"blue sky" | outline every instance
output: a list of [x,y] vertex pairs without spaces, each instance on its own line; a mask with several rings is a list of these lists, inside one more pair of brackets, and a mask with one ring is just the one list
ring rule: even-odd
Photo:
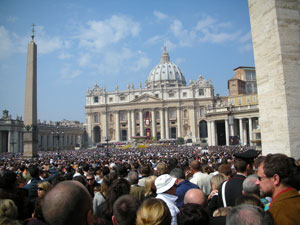
[[248,0],[191,0],[187,1],[179,0],[113,0],[109,1],[99,0],[28,0],[24,1],[12,0],[0,0],[0,110],[8,109],[13,118],[24,114],[24,101],[26,69],[27,45],[31,39],[31,24],[35,24],[35,41],[38,47],[38,118],[42,121],[58,121],[64,119],[85,121],[85,98],[87,88],[92,89],[95,84],[106,87],[107,91],[113,91],[117,84],[120,90],[127,89],[127,84],[132,83],[137,87],[140,82],[144,85],[150,71],[159,63],[162,52],[165,44],[172,62],[180,67],[187,81],[194,80],[201,74],[206,80],[211,80],[217,93],[221,95],[228,95],[227,80],[233,77],[233,69],[240,66],[254,66],[254,61],[251,36],[248,4]]

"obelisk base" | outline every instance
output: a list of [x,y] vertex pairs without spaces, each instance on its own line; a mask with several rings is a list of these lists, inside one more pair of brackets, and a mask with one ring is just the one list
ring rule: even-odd
[[38,136],[37,132],[27,132],[27,131],[23,133],[23,137],[24,151],[23,156],[28,158],[32,158],[37,156],[38,154]]

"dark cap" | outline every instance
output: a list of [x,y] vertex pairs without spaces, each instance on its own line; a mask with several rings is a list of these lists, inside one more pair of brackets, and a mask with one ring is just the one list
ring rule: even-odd
[[259,154],[259,152],[255,150],[251,150],[253,149],[245,151],[244,152],[236,153],[233,155],[237,158],[247,161],[253,161],[255,157],[256,158]]

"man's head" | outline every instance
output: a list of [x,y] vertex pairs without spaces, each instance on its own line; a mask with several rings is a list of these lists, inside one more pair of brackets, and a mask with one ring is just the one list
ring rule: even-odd
[[237,172],[245,173],[248,175],[252,174],[253,170],[253,166],[254,160],[258,155],[259,154],[257,151],[253,150],[247,150],[247,151],[239,153],[236,153],[234,154],[235,158],[234,162],[234,166]]
[[184,204],[191,203],[193,203],[201,205],[202,207],[206,207],[207,205],[207,199],[205,193],[200,189],[191,189],[187,191],[184,197]]
[[272,196],[278,192],[278,190],[289,186],[290,179],[296,174],[296,166],[293,160],[285,155],[281,154],[268,154],[258,167],[258,171],[257,174],[258,178],[256,183],[259,184],[261,196]]
[[191,165],[190,166],[190,168],[193,175],[195,173],[202,170],[201,163],[199,161],[196,160],[192,161]]
[[37,165],[31,165],[29,168],[29,172],[31,177],[34,178],[38,178],[40,173],[39,174],[39,169]]
[[274,224],[273,220],[271,216],[268,212],[266,212],[261,208],[256,206],[244,204],[238,206],[236,206],[232,208],[232,209],[226,217],[226,225],[246,225],[250,224],[261,225],[272,225]]
[[134,185],[132,184],[137,184],[138,182],[138,176],[137,172],[133,171],[132,171],[128,173],[128,180],[130,183],[130,184]]
[[171,176],[175,178],[177,178],[178,183],[183,181],[185,179],[185,175],[183,170],[180,168],[175,168],[171,170],[170,175]]
[[112,220],[114,224],[115,225],[130,225],[135,224],[136,217],[136,213],[138,209],[139,205],[137,200],[130,195],[128,193],[127,195],[123,195],[116,200],[113,206],[113,215]]
[[46,194],[42,201],[42,210],[44,218],[48,225],[91,225],[93,222],[92,199],[86,188],[78,181],[64,181],[59,183]]
[[177,179],[172,177],[169,174],[165,174],[160,176],[155,180],[156,192],[158,194],[162,193],[166,193],[170,194],[175,195],[176,191],[176,184],[175,184]]
[[167,173],[167,168],[168,170],[167,165],[165,162],[159,162],[157,165],[157,171],[158,175],[161,175]]
[[178,224],[184,225],[203,224],[209,224],[209,216],[205,209],[201,206],[202,205],[191,203],[187,203],[189,204],[185,204],[180,208],[180,212],[177,215],[177,220]]
[[253,175],[249,175],[243,182],[243,193],[246,194],[257,194],[255,195],[260,196],[259,184],[258,186],[257,181],[258,178],[256,174],[251,174]]
[[94,174],[92,173],[88,173],[86,177],[87,182],[89,186],[93,186],[95,182]]

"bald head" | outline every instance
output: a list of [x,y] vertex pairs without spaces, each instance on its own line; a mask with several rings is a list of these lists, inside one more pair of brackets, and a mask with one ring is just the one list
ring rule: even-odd
[[192,161],[192,162],[190,166],[191,166],[191,170],[192,169],[195,171],[201,171],[201,163],[199,161],[196,160]]
[[83,225],[92,223],[92,199],[86,188],[78,181],[64,181],[59,183],[47,193],[42,202],[42,210],[44,218],[48,225]]
[[200,189],[191,189],[187,191],[184,197],[184,204],[191,203],[193,203],[198,204],[204,207],[208,206],[207,205],[207,199],[205,193]]

